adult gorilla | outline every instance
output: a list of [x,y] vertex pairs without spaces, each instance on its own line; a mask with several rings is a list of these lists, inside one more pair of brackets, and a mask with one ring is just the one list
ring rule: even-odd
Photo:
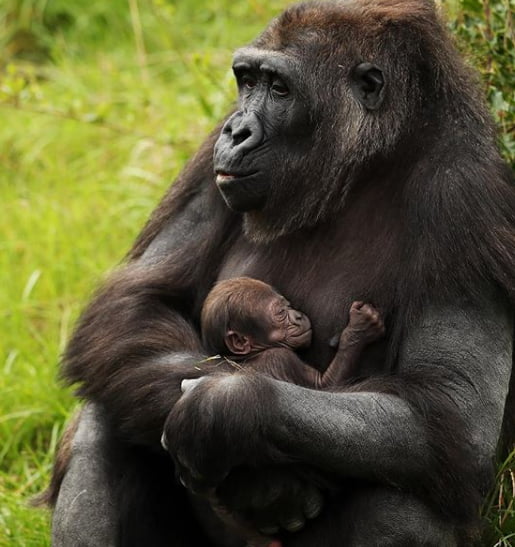
[[[137,241],[128,265],[104,288],[83,315],[65,357],[65,375],[89,402],[60,457],[52,497],[58,496],[54,525],[55,545],[242,545],[208,509],[208,503],[175,481],[175,472],[190,490],[213,486],[225,505],[271,535],[279,531],[285,546],[470,545],[479,504],[491,483],[492,464],[506,410],[512,365],[513,301],[515,297],[515,192],[495,146],[495,135],[483,102],[428,0],[351,0],[296,5],[277,18],[252,45],[235,53],[234,68],[239,87],[239,107],[206,142],[172,188]],[[313,319],[313,345],[302,358],[323,371],[333,356],[329,341],[342,330],[351,301],[362,300],[380,307],[387,323],[387,337],[366,350],[355,383],[337,393],[311,390],[255,374],[212,375],[187,388],[180,401],[180,380],[217,369],[201,362],[202,349],[198,335],[199,309],[215,280],[244,275],[269,282]],[[160,446],[163,426],[173,462]]]

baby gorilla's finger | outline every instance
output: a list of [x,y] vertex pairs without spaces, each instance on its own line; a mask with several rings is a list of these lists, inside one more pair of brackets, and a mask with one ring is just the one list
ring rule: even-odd
[[358,310],[362,308],[365,304],[363,301],[354,301],[351,305],[351,310]]

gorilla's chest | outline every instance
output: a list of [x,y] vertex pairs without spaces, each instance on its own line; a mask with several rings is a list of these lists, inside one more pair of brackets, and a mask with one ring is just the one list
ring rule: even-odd
[[[356,300],[368,301],[383,310],[390,309],[390,296],[393,282],[389,266],[392,250],[384,241],[377,241],[369,235],[365,239],[359,234],[350,234],[340,230],[326,230],[284,238],[270,244],[259,245],[251,243],[243,237],[238,240],[226,256],[218,279],[246,276],[265,281],[290,300],[293,306],[303,311],[310,317],[314,332],[313,343],[302,357],[318,368],[325,368],[334,355],[329,343],[347,324],[350,305]],[[377,369],[381,360],[383,343],[376,343],[365,352],[361,369],[364,373]]]

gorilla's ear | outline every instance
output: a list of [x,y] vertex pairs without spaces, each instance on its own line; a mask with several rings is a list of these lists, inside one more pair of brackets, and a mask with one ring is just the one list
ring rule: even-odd
[[361,63],[353,69],[352,76],[352,91],[356,99],[368,110],[377,110],[382,104],[384,97],[384,78],[382,70],[378,67],[370,63]]
[[249,337],[232,330],[228,330],[225,335],[224,340],[226,346],[232,354],[237,355],[246,355],[252,352],[253,346],[253,342]]

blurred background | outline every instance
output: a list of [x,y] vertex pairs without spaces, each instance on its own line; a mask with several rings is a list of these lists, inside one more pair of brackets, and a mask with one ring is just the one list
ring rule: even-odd
[[[58,360],[79,312],[108,271],[120,263],[149,214],[184,163],[233,102],[237,93],[230,69],[232,50],[248,42],[290,2],[270,0],[0,0],[0,385],[0,546],[49,546],[49,513],[28,507],[29,499],[46,486],[57,441],[64,423],[77,404],[70,391],[58,384]],[[480,70],[484,89],[500,130],[499,139],[506,158],[515,165],[515,73],[514,22],[515,0],[443,0],[438,3],[448,18],[450,27],[467,59]],[[489,524],[483,540],[486,547],[515,545],[514,459],[500,462],[498,484],[483,508]]]

